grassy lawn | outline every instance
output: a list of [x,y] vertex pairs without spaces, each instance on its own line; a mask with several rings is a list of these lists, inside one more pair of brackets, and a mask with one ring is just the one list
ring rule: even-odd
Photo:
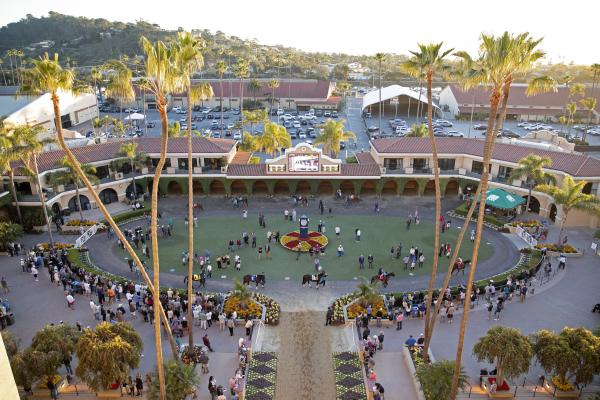
[[[326,229],[325,235],[330,239],[324,257],[321,258],[321,266],[329,273],[329,279],[348,280],[361,275],[369,277],[375,274],[381,265],[388,272],[394,271],[397,277],[408,277],[409,273],[404,271],[402,260],[391,259],[390,250],[393,245],[401,243],[403,256],[407,254],[412,244],[425,252],[425,267],[415,269],[414,275],[430,274],[433,251],[433,223],[423,222],[419,225],[412,225],[410,230],[405,229],[404,219],[384,216],[335,216],[331,218],[324,218]],[[256,215],[250,215],[246,221],[239,216],[206,217],[199,219],[199,227],[195,229],[195,251],[201,255],[208,249],[213,260],[213,278],[226,274],[228,279],[246,274],[265,273],[268,279],[283,279],[288,276],[293,280],[299,280],[302,275],[314,271],[313,261],[307,253],[302,254],[296,262],[296,254],[284,248],[278,243],[272,243],[271,259],[258,260],[257,249],[243,247],[234,254],[240,254],[242,261],[242,269],[239,273],[232,267],[218,272],[214,260],[216,256],[226,254],[229,239],[241,238],[243,232],[256,232],[258,246],[265,245],[267,230],[278,231],[283,234],[298,228],[298,223],[284,220],[283,216],[267,215],[266,219],[267,229],[259,228]],[[176,220],[173,236],[159,240],[160,246],[161,270],[184,275],[187,267],[181,264],[181,255],[187,248],[187,229],[182,220]],[[368,254],[374,254],[374,269],[369,271],[367,262],[364,270],[359,270],[358,258],[361,253],[367,258]],[[441,235],[441,243],[449,242],[453,247],[460,229],[454,228]],[[483,240],[480,250],[480,262],[488,259],[492,253],[492,248]],[[471,258],[472,246],[467,236],[463,245],[462,256],[467,259]],[[315,230],[320,216],[311,216],[310,229]],[[362,234],[360,243],[354,240],[354,228],[359,228]],[[341,241],[346,255],[337,258],[337,247]],[[127,254],[115,245],[113,249],[116,254],[125,258]],[[341,227],[341,239],[337,240],[334,233],[334,226]],[[440,267],[445,270],[448,260],[444,257]],[[195,272],[199,274],[199,266]]]

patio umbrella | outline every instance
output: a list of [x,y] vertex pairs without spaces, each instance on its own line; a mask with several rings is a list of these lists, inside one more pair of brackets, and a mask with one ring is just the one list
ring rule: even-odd
[[486,195],[486,206],[494,207],[494,208],[507,210],[514,209],[527,201],[524,198],[518,195],[504,191],[504,190],[499,188],[495,188],[488,191]]
[[131,120],[135,121],[140,120],[144,120],[145,118],[146,117],[142,114],[138,113],[132,113],[123,119],[128,121]]

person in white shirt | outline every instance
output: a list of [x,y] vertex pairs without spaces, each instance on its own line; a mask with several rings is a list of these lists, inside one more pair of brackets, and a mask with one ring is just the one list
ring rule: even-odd
[[34,277],[35,281],[37,282],[39,281],[38,276],[38,271],[36,267],[34,266],[32,266],[31,269],[31,273]]
[[74,309],[75,298],[74,300],[74,298],[69,292],[66,297],[67,304],[68,308]]

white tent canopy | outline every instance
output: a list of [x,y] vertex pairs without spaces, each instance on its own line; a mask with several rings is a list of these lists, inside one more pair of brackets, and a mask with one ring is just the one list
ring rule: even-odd
[[145,118],[146,117],[142,114],[138,113],[133,113],[124,118],[126,120],[144,120]]
[[[412,90],[406,87],[398,85],[390,85],[392,86],[383,87],[381,90],[381,101],[384,102],[391,99],[402,96],[405,96],[421,102],[427,104],[427,97],[422,94],[419,100],[419,93]],[[361,111],[370,106],[376,104],[378,104],[380,100],[379,95],[379,88],[364,95],[362,105]],[[434,109],[439,109],[439,107],[434,104]]]

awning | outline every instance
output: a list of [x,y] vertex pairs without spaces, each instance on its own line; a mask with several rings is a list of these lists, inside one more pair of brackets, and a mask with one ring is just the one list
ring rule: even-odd
[[143,114],[137,113],[133,113],[123,119],[126,120],[141,120],[145,119],[145,116]]
[[507,192],[502,189],[498,188],[494,188],[487,191],[486,196],[486,206],[488,206],[500,209],[513,209],[526,202],[526,201],[523,197]]
[[[392,86],[382,87],[381,92],[381,101],[383,102],[397,97],[404,96],[412,98],[413,100],[420,101],[425,104],[427,104],[427,96],[423,94],[420,97],[419,94],[409,88],[398,85],[390,85]],[[379,103],[379,88],[364,95],[362,100],[362,106],[361,111],[371,105]],[[440,109],[437,105],[433,104],[433,109]]]

